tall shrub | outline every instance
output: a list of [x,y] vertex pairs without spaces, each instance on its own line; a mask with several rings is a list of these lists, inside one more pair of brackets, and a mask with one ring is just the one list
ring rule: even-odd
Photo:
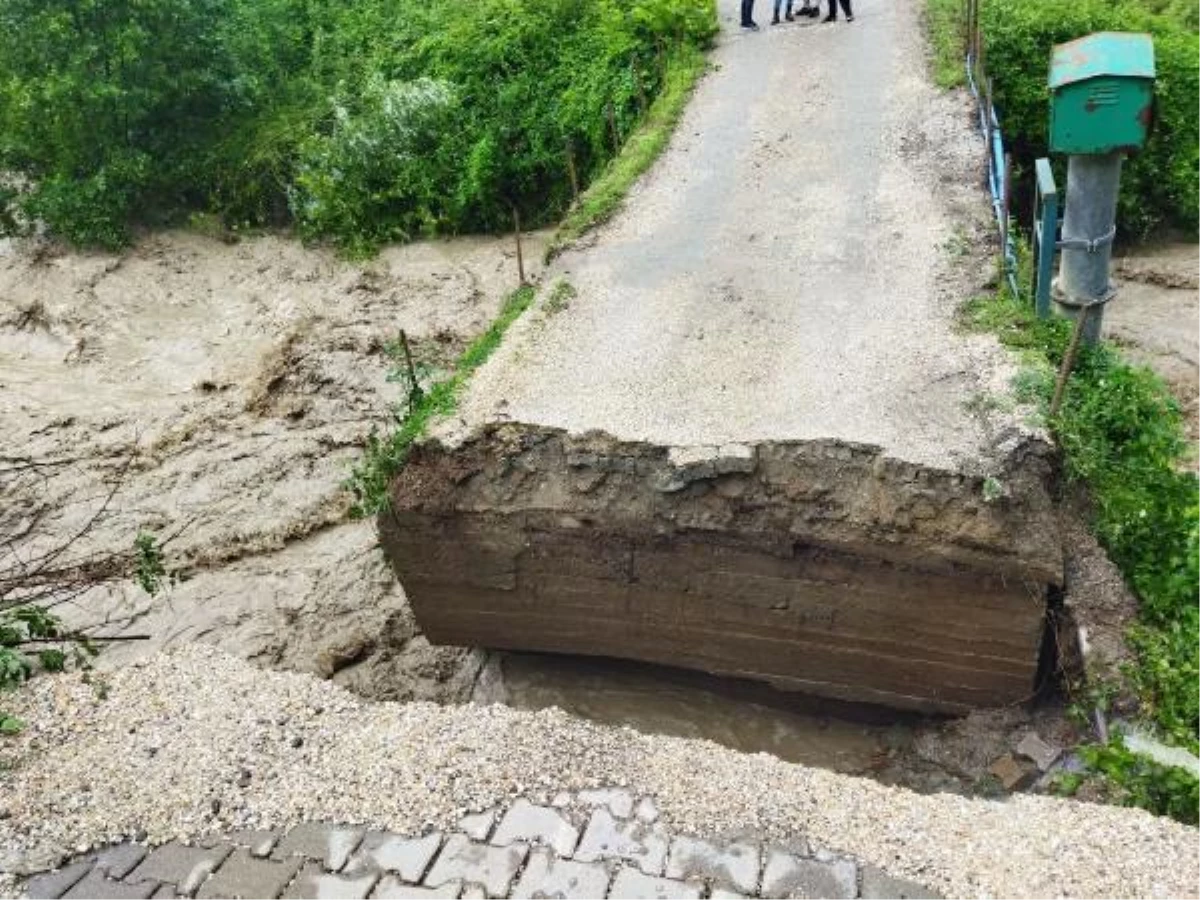
[[23,188],[10,202],[19,224],[39,219],[54,231],[76,242],[113,246],[123,242],[131,219],[151,219],[162,209],[193,202],[205,192],[196,180],[198,151],[221,108],[228,75],[215,34],[225,12],[225,0],[0,0],[0,170],[16,174]]
[[[1200,42],[1193,24],[1169,14],[1153,14],[1145,3],[1127,0],[983,0],[981,16],[989,68],[1004,129],[1019,158],[1027,163],[1047,153],[1047,130],[1049,115],[1048,69],[1052,46],[1098,31],[1146,31],[1154,37],[1157,68],[1157,124],[1147,147],[1127,163],[1123,172],[1118,221],[1124,233],[1142,237],[1164,224],[1196,231],[1198,222],[1197,198],[1200,194],[1197,99],[1200,88]],[[1170,13],[1178,6],[1167,0],[1157,0],[1157,5]]]

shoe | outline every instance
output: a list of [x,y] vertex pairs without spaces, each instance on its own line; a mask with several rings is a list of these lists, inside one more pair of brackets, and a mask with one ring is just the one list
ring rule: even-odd
[[822,23],[828,23],[837,21],[837,17],[828,15],[823,19],[822,18]]
[[845,20],[849,23],[854,21],[854,16],[852,15],[848,15]]
[[751,21],[747,23],[743,23],[742,27],[749,30],[756,31],[760,30],[759,26],[755,22]]
[[814,7],[805,13],[811,18],[815,18],[820,16],[820,12],[818,8]]
[[790,22],[794,21],[795,17],[793,13],[789,12],[785,14],[786,21]]
[[774,17],[770,24],[774,26],[780,24],[781,20],[777,17]]

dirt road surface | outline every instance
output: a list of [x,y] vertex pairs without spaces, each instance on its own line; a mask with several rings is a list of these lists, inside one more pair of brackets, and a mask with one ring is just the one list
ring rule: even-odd
[[[928,81],[918,4],[859,0],[856,21],[825,24],[811,18],[750,33],[736,29],[735,0],[719,4],[728,29],[669,149],[629,198],[625,211],[586,246],[562,257],[550,276],[568,279],[579,295],[546,323],[534,317],[476,379],[459,428],[499,418],[675,445],[717,444],[729,441],[836,439],[874,445],[907,462],[978,470],[1000,430],[1022,429],[1019,415],[988,423],[966,408],[972,395],[1003,390],[1011,369],[991,339],[957,334],[952,320],[966,281],[982,273],[969,259],[989,233],[988,210],[981,191],[982,153],[964,97],[937,92]],[[760,2],[759,19],[769,16],[768,4]]]

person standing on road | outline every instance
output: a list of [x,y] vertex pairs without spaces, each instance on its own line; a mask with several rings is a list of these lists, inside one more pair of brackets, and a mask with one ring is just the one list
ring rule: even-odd
[[[779,25],[781,21],[780,15],[781,7],[784,3],[784,0],[774,0],[774,13],[771,25]],[[786,0],[786,12],[785,17],[787,21],[794,21],[793,10],[793,0]]]
[[753,12],[754,0],[741,0],[741,27],[754,30],[759,30],[757,25],[752,18]]
[[[826,22],[833,22],[837,20],[837,5],[839,0],[828,0],[828,15],[821,21]],[[851,6],[851,0],[840,0],[840,4],[846,18],[846,22],[853,22],[854,18]]]

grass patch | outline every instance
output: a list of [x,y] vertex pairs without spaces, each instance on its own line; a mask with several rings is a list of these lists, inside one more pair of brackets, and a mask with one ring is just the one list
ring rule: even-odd
[[[536,291],[531,285],[523,285],[507,297],[500,313],[485,332],[475,339],[458,358],[449,377],[435,383],[426,390],[410,384],[409,403],[395,410],[395,429],[382,437],[375,431],[369,436],[363,456],[354,466],[345,486],[354,496],[353,515],[359,518],[375,514],[387,507],[389,481],[403,466],[413,445],[422,437],[435,419],[451,414],[456,408],[462,389],[471,375],[495,352],[508,328],[531,305]],[[391,381],[407,381],[408,375],[399,368],[388,376]]]
[[635,182],[651,165],[666,147],[699,78],[707,68],[706,55],[694,46],[683,45],[669,55],[662,89],[651,105],[643,122],[626,141],[621,152],[592,183],[560,224],[546,251],[545,257],[548,262],[575,240],[591,229],[611,218],[619,208],[626,194]]
[[934,80],[939,88],[948,89],[966,85],[965,66],[965,54],[966,40],[965,36],[964,7],[962,0],[927,0],[925,7],[926,30],[929,37],[932,51],[931,67]]
[[548,314],[553,315],[563,311],[570,305],[570,301],[577,296],[577,291],[570,282],[561,278],[555,285],[546,301],[545,307]]

